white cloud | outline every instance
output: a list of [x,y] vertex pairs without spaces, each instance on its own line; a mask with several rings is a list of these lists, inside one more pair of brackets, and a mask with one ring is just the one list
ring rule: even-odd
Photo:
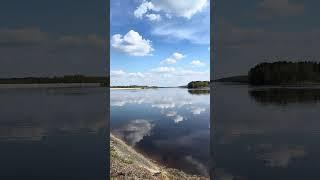
[[206,108],[194,107],[192,107],[191,110],[192,114],[197,115],[201,114],[202,112],[206,111]]
[[115,49],[120,51],[121,52],[134,56],[143,56],[152,55],[151,52],[155,50],[152,47],[151,41],[147,39],[143,39],[143,38],[139,33],[134,31],[135,30],[130,30],[127,34],[123,36],[120,34],[116,34],[112,36],[111,41],[111,46]]
[[129,73],[128,75],[132,77],[139,77],[143,78],[146,76],[144,74],[140,72],[135,72],[137,73]]
[[144,85],[167,86],[178,86],[185,85],[189,82],[198,80],[203,81],[209,80],[210,75],[210,71],[208,69],[203,71],[196,71],[187,69],[162,66],[154,68],[145,71],[139,72],[126,72],[122,70],[111,70],[111,86],[122,85]]
[[171,67],[157,67],[159,68],[155,68],[151,70],[152,72],[159,73],[170,73],[175,72],[175,68]]
[[188,21],[174,20],[174,19],[168,22],[166,22],[160,23],[152,27],[151,33],[158,36],[162,36],[166,41],[171,42],[185,40],[195,44],[202,44],[209,45],[210,43],[210,11],[211,10],[207,9],[203,13],[195,18],[192,18],[192,19]]
[[138,18],[142,18],[144,14],[145,14],[149,11],[147,10],[154,9],[154,7],[152,3],[153,2],[144,1],[139,5],[141,6],[138,6],[134,12],[134,16]]
[[199,12],[200,12],[208,5],[208,1],[206,0],[187,0],[189,1],[181,0],[152,0],[150,1],[144,1],[138,6],[134,12],[135,17],[140,18],[144,17],[142,16],[144,15],[150,11],[154,11],[158,12],[161,11],[165,13],[166,17],[170,17],[173,15],[179,17],[183,17],[189,19],[194,15]]
[[167,118],[168,117],[172,117],[177,115],[177,112],[175,111],[170,111],[166,113]]
[[180,60],[186,56],[180,53],[176,52],[171,55],[171,56],[160,62],[160,64],[173,64],[177,63],[178,60]]
[[168,109],[175,108],[175,103],[171,102],[165,102],[161,103],[156,103],[151,106],[157,108],[162,109]]
[[112,70],[110,73],[111,76],[121,76],[125,75],[125,72],[122,70]]
[[194,60],[190,63],[192,66],[199,67],[205,66],[205,63],[202,62],[198,60]]
[[184,17],[188,19],[189,19],[194,15],[197,13],[202,11],[203,9],[207,4],[207,0],[187,0],[189,1],[183,0],[152,0],[153,6],[154,4],[154,9],[159,10],[161,10],[169,14],[172,14],[180,17]]
[[176,117],[175,115],[174,121],[175,123],[179,123],[183,121],[184,119],[182,116],[178,115]]
[[159,14],[147,14],[146,17],[152,22],[160,21],[161,19],[161,15]]

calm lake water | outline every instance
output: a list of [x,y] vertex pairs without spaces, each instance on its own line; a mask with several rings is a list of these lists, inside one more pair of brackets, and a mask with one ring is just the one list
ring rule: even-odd
[[215,84],[213,92],[213,116],[212,126],[214,126],[211,136],[213,144],[212,151],[214,156],[215,168],[214,174],[218,180],[233,179],[258,180],[320,180],[320,137],[320,87],[298,88],[278,88],[274,87],[258,88],[253,88],[243,85],[229,85]]
[[125,90],[111,90],[110,96],[111,102],[111,132],[142,153],[168,167],[179,169],[191,174],[208,175],[208,170],[210,134],[210,111],[209,107],[210,101],[210,96],[208,91],[190,91],[180,88],[163,88],[159,89]]
[[21,180],[21,179],[44,180],[66,180],[75,179],[79,180],[100,179],[106,179],[105,175],[106,169],[106,121],[106,106],[107,90],[104,88],[92,88],[0,88],[0,152],[0,179]]

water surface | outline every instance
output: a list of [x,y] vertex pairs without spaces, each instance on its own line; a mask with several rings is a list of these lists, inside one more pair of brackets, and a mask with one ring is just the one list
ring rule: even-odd
[[111,90],[111,132],[142,153],[156,161],[168,167],[179,169],[191,174],[208,175],[209,147],[210,140],[209,113],[209,107],[210,99],[208,91],[191,91],[181,88],[162,88],[158,89],[124,90]]
[[213,92],[213,103],[212,126],[215,127],[211,136],[214,142],[212,146],[215,165],[214,173],[217,179],[275,180],[299,180],[303,179],[314,180],[320,179],[320,114],[320,87],[305,87],[293,88],[269,87],[255,88],[244,85],[231,85],[215,84]]
[[63,180],[78,179],[76,180],[101,179],[106,179],[105,175],[106,169],[106,148],[105,131],[107,123],[106,118],[106,102],[107,92],[105,88],[57,88],[51,87],[49,88],[0,88],[0,152],[0,179],[21,180],[21,179],[44,180],[56,179]]

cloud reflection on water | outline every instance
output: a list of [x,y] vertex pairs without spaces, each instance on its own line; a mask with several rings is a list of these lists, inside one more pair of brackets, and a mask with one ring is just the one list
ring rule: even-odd
[[150,133],[152,129],[154,126],[151,122],[147,120],[139,119],[140,120],[135,120],[131,121],[127,124],[126,124],[122,127],[121,128],[114,131],[115,135],[125,140],[129,145],[133,146],[137,143],[141,141],[144,137],[150,135]]

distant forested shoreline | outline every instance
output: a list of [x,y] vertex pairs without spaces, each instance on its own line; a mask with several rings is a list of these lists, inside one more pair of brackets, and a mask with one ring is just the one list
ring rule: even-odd
[[64,76],[59,76],[61,77],[56,76],[50,77],[33,77],[13,78],[0,78],[0,84],[49,84],[68,83],[98,83],[102,86],[108,86],[109,84],[109,77],[105,76],[106,77],[100,76],[94,76],[74,75],[66,75]]
[[299,62],[277,61],[279,62],[267,63],[262,63],[258,64],[249,70],[248,75],[228,77],[214,80],[216,82],[244,83],[257,86],[264,85],[309,85],[320,84],[320,62],[311,62],[309,61]]
[[248,73],[248,79],[250,84],[255,85],[272,85],[295,84],[305,84],[320,83],[320,63],[314,62],[295,62],[279,61],[281,62],[267,63],[261,63],[250,69]]
[[191,81],[193,82],[189,82],[187,86],[187,88],[192,89],[205,88],[209,88],[210,86],[210,82],[208,81]]

